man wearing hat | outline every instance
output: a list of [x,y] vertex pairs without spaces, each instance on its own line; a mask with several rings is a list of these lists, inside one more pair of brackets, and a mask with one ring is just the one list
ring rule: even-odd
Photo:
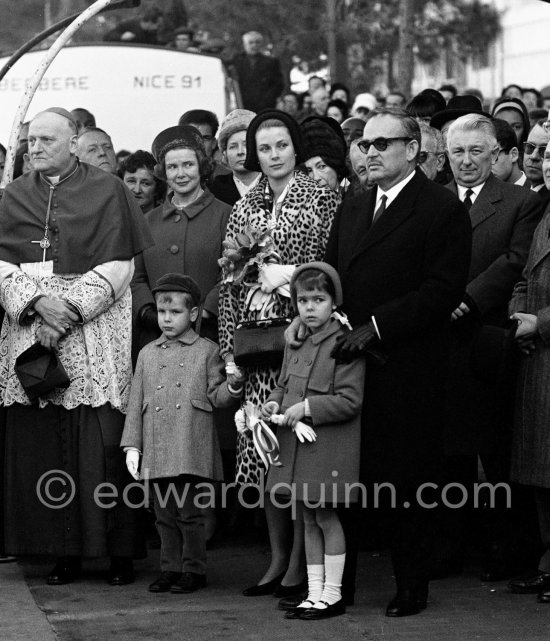
[[232,172],[228,174],[220,174],[214,177],[211,189],[216,198],[232,206],[258,183],[261,176],[261,172],[251,171],[245,168],[246,156],[246,132],[250,123],[256,115],[254,112],[244,109],[235,109],[226,116],[222,122],[218,134],[218,145],[222,155],[222,159]]
[[490,117],[483,109],[481,101],[475,96],[469,95],[459,95],[450,99],[445,109],[434,114],[430,121],[430,126],[440,130],[445,138],[449,127],[453,121],[462,116],[471,113],[478,113]]
[[[133,581],[132,558],[138,551],[134,543],[133,512],[120,501],[107,510],[94,499],[95,489],[107,481],[114,485],[119,497],[128,478],[118,446],[122,431],[131,375],[130,343],[131,327],[131,297],[129,288],[134,257],[153,242],[136,201],[118,178],[76,159],[76,123],[68,111],[54,107],[36,115],[29,128],[29,151],[35,169],[7,186],[0,207],[0,301],[6,312],[1,334],[0,375],[0,400],[6,408],[6,509],[10,516],[6,529],[6,551],[16,555],[39,554],[58,556],[58,562],[46,580],[53,586],[70,582],[78,576],[82,557],[111,556],[110,584],[121,585]],[[34,405],[14,371],[16,358],[37,342],[55,351],[70,380],[70,386],[45,392]],[[39,479],[49,479],[53,473],[58,488],[43,494]]]

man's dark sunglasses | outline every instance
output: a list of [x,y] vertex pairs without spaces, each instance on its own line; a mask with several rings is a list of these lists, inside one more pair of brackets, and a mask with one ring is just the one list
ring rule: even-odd
[[535,145],[532,143],[528,142],[524,142],[523,147],[525,154],[530,155],[534,153],[535,149],[537,149],[540,156],[544,156],[545,151],[547,146],[546,144],[542,145]]
[[357,143],[358,148],[365,154],[367,154],[371,146],[374,146],[376,150],[382,152],[386,150],[392,141],[402,140],[408,142],[414,139],[410,137],[392,137],[388,138],[380,137],[372,141],[366,140],[362,140]]

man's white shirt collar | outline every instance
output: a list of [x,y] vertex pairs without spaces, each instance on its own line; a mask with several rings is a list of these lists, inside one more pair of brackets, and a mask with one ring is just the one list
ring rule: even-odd
[[416,175],[414,170],[401,181],[386,191],[383,191],[378,185],[377,192],[377,197],[376,201],[375,212],[377,210],[381,200],[382,196],[386,195],[386,209],[394,199],[397,197],[400,192],[412,179]]
[[466,196],[466,191],[470,190],[474,193],[470,197],[472,204],[474,203],[483,187],[484,187],[486,180],[484,182],[474,187],[470,187],[459,185],[457,182],[458,195],[459,199],[463,202]]
[[519,179],[513,183],[514,185],[523,186],[527,180],[527,178],[526,174],[522,171]]

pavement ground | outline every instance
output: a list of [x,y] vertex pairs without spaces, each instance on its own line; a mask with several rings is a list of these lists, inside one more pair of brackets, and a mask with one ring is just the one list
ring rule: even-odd
[[150,551],[148,558],[135,563],[136,583],[122,587],[111,587],[104,581],[109,561],[105,559],[85,563],[83,576],[72,584],[63,586],[46,586],[44,579],[52,565],[51,560],[21,559],[16,563],[0,564],[0,641],[152,641],[257,641],[299,640],[332,641],[342,639],[350,641],[470,641],[481,639],[488,641],[549,641],[550,606],[538,604],[534,595],[514,595],[506,592],[506,582],[484,584],[476,577],[476,568],[467,568],[461,575],[431,583],[428,609],[419,615],[397,619],[385,618],[384,610],[394,591],[390,559],[386,552],[363,551],[361,555],[356,602],[345,615],[328,620],[310,622],[285,620],[272,596],[246,598],[240,595],[243,588],[254,583],[268,564],[269,550],[264,543],[225,542],[209,552],[208,587],[190,595],[150,594],[146,586],[158,577],[158,551]]

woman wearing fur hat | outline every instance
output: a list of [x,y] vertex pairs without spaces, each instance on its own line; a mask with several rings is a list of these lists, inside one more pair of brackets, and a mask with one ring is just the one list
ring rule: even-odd
[[200,132],[194,127],[186,125],[171,127],[161,132],[153,141],[152,152],[158,163],[154,173],[167,182],[168,192],[165,202],[145,215],[156,244],[137,257],[132,287],[134,326],[138,335],[139,349],[160,335],[154,299],[151,290],[158,278],[169,272],[186,273],[197,282],[205,298],[202,302],[203,329],[201,333],[216,338],[215,319],[217,315],[219,267],[217,261],[222,251],[222,243],[231,209],[228,205],[216,199],[205,185],[211,171],[211,165],[206,153]]
[[224,162],[231,170],[231,174],[220,174],[214,177],[212,185],[212,193],[220,200],[232,206],[251,189],[257,185],[261,176],[260,172],[247,170],[245,166],[246,158],[246,132],[250,123],[256,115],[253,111],[242,109],[235,109],[226,116],[222,122],[218,134],[218,144]]
[[[295,266],[322,259],[339,198],[335,192],[295,170],[304,161],[301,132],[293,117],[279,110],[264,110],[250,124],[246,135],[247,153],[245,167],[251,171],[261,171],[264,175],[258,184],[236,203],[227,226],[227,240],[234,242],[237,236],[251,230],[269,235],[279,264],[266,266],[239,284],[224,281],[220,294],[220,350],[229,371],[234,367],[233,342],[236,325],[244,321],[293,315],[288,286]],[[303,587],[305,568],[303,557],[303,537],[298,518],[294,523],[294,533],[292,549],[289,542],[292,538],[292,525],[290,511],[275,507],[270,501],[266,501],[266,513],[272,552],[271,564],[258,583],[244,592],[247,597],[274,593],[281,597],[297,594]],[[241,484],[261,485],[265,470],[250,433],[238,434],[236,481]],[[245,368],[245,400],[261,408],[278,378],[279,368],[265,365]],[[277,274],[272,278],[270,267]],[[255,295],[250,298],[251,289]]]
[[341,182],[348,174],[346,163],[346,157],[347,147],[345,138],[340,126],[333,118],[320,116],[312,116],[307,118],[300,124],[304,145],[304,164],[307,174],[320,185],[324,185],[339,194],[341,193]]

